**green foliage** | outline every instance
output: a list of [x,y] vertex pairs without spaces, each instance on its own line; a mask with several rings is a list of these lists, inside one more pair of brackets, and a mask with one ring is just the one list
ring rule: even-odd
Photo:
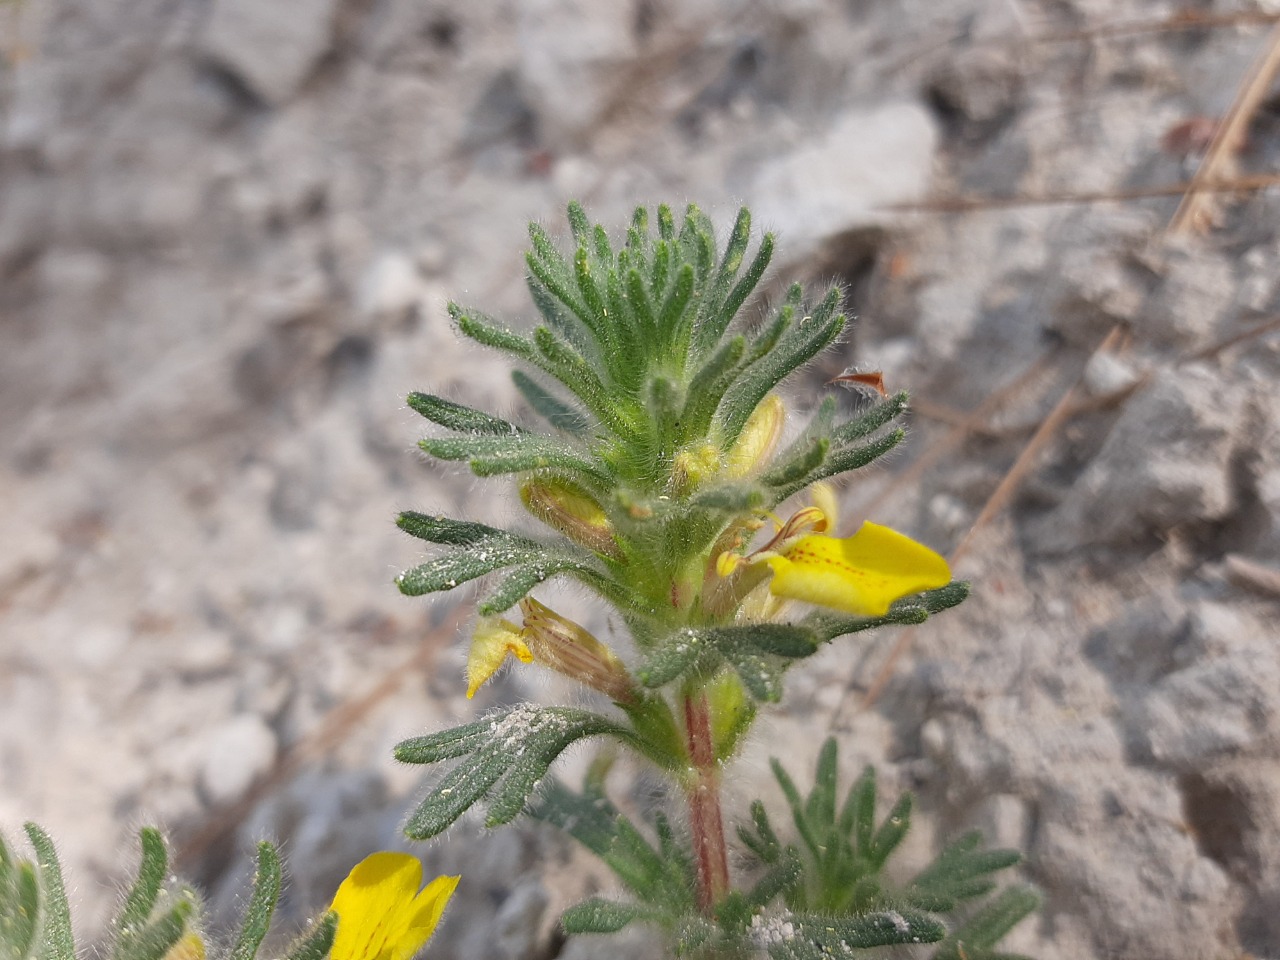
[[631,728],[592,712],[568,708],[543,708],[523,705],[495,712],[478,721],[435,734],[406,740],[395,747],[395,757],[405,763],[430,764],[459,758],[460,762],[429,791],[409,818],[404,831],[411,839],[425,839],[439,835],[472,806],[483,799],[488,799],[487,827],[509,822],[523,811],[526,802],[553,762],[570,744],[588,737],[606,735],[635,744],[639,739]]
[[[618,549],[591,559],[579,550],[518,538],[464,546],[401,575],[396,582],[407,595],[439,592],[512,566],[502,590],[481,608],[488,613],[503,609],[545,578],[566,574],[586,583],[617,607],[641,644],[650,633],[720,616],[705,609],[698,580],[689,575],[687,596],[671,579],[715,559],[708,554],[720,533],[765,512],[815,481],[867,465],[901,441],[902,430],[887,429],[906,409],[906,394],[898,394],[846,423],[835,423],[834,403],[825,403],[794,445],[743,475],[726,475],[725,464],[754,410],[779,383],[838,340],[847,322],[835,287],[809,306],[798,284],[754,327],[743,312],[772,257],[774,239],[766,234],[750,256],[750,215],[741,210],[723,251],[719,253],[709,217],[692,205],[679,223],[669,208],[638,209],[622,243],[616,244],[574,203],[568,209],[572,252],[562,253],[545,228],[530,226],[529,289],[544,323],[525,336],[476,311],[454,304],[449,308],[461,334],[507,354],[527,369],[512,374],[528,405],[553,428],[546,435],[428,393],[411,393],[408,404],[445,432],[421,440],[422,449],[438,459],[466,462],[479,477],[510,473],[554,476],[592,493],[604,511]],[[777,699],[781,664],[762,653],[727,658],[762,699]]]
[[[902,578],[821,530],[836,525],[825,495],[784,521],[770,512],[817,483],[867,466],[902,442],[905,391],[840,418],[835,397],[827,396],[785,446],[781,384],[841,339],[847,324],[837,287],[811,297],[796,283],[771,302],[751,302],[774,253],[774,238],[766,233],[752,251],[750,214],[742,209],[722,246],[706,213],[691,204],[679,220],[668,206],[637,209],[624,236],[612,237],[573,203],[564,248],[539,224],[529,226],[528,289],[540,320],[522,333],[467,306],[448,307],[459,333],[514,360],[513,382],[542,428],[510,421],[429,393],[412,393],[407,402],[432,425],[420,448],[438,460],[465,463],[481,478],[516,473],[525,508],[554,533],[548,538],[410,511],[400,515],[400,528],[431,545],[427,560],[396,579],[402,593],[422,596],[490,577],[478,611],[486,617],[508,610],[549,577],[574,577],[611,607],[634,648],[633,663],[544,605],[521,604],[525,625],[487,620],[478,628],[467,670],[474,689],[511,654],[555,670],[612,700],[609,714],[568,707],[511,706],[452,729],[402,742],[395,755],[407,763],[449,765],[411,815],[405,832],[416,840],[436,836],[480,803],[491,827],[528,812],[569,832],[613,870],[627,898],[594,897],[566,911],[561,922],[569,933],[611,933],[639,921],[665,930],[677,954],[734,958],[766,951],[779,960],[813,960],[893,944],[940,943],[937,960],[982,957],[1030,908],[1026,892],[993,894],[992,875],[1017,860],[965,836],[909,884],[894,888],[882,873],[911,823],[909,795],[877,822],[875,779],[868,771],[837,805],[834,744],[825,749],[813,791],[804,796],[779,765],[774,768],[791,805],[799,843],[782,841],[759,802],[737,835],[758,863],[750,887],[734,888],[717,798],[722,767],[740,748],[762,706],[782,700],[786,670],[835,639],[885,626],[918,624],[964,600],[969,584],[948,582],[945,561],[923,548],[902,551],[919,575]],[[599,775],[577,794],[549,777],[551,765],[572,743],[600,736],[647,761],[689,803],[688,836],[660,814],[637,826],[608,801]],[[802,589],[833,577],[850,592],[829,608],[788,616],[766,589],[791,598],[831,595]],[[771,567],[781,558],[790,564],[787,588]],[[837,610],[885,610],[884,616],[852,616]],[[774,538],[760,528],[773,518]]]
[[[76,960],[70,912],[59,863],[51,838],[39,827],[30,823],[24,828],[36,856],[34,862],[17,859],[0,836],[0,960]],[[148,826],[140,831],[141,856],[136,879],[127,891],[112,925],[111,960],[162,960],[175,956],[203,957],[205,948],[199,930],[199,900],[193,889],[175,884],[169,876],[168,854],[160,831]],[[274,846],[261,842],[251,897],[228,960],[256,960],[281,891],[281,864]],[[337,922],[331,913],[313,928],[287,955],[287,960],[323,960],[330,950]],[[199,945],[186,952],[182,947],[188,939]]]
[[[1026,887],[1009,887],[973,912],[968,908],[996,890],[995,874],[1021,862],[1017,851],[983,849],[981,834],[971,831],[943,850],[933,862],[903,886],[893,886],[883,875],[887,864],[911,827],[912,797],[904,792],[882,820],[876,821],[877,795],[875,772],[868,766],[840,800],[836,743],[829,737],[820,754],[812,789],[804,796],[776,758],[771,766],[788,804],[800,846],[783,845],[760,800],[751,805],[752,825],[739,827],[739,837],[763,867],[776,871],[781,863],[799,862],[794,879],[777,890],[790,912],[786,915],[797,931],[807,928],[802,919],[807,913],[826,918],[882,918],[864,929],[867,936],[899,930],[905,939],[885,942],[942,942],[934,960],[970,960],[1003,956],[990,952],[997,942],[1038,905],[1039,897]],[[796,948],[793,940],[769,946],[771,954],[779,958],[808,957],[809,947]],[[962,911],[966,920],[949,936],[944,923]],[[857,946],[841,932],[839,940]],[[809,938],[821,950],[822,940]],[[798,932],[794,939],[807,939]]]

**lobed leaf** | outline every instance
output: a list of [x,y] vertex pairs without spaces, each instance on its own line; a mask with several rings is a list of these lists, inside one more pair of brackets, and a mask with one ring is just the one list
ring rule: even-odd
[[[505,822],[518,814],[534,787],[561,752],[574,741],[595,735],[612,735],[629,741],[632,732],[606,717],[579,709],[521,705],[492,714],[483,720],[475,735],[463,738],[472,749],[426,796],[409,818],[403,832],[412,839],[424,840],[442,833],[473,805],[492,794],[491,822]],[[406,760],[431,754],[433,750],[420,739],[403,742],[396,750],[396,757]],[[460,748],[458,740],[445,745],[445,753]]]

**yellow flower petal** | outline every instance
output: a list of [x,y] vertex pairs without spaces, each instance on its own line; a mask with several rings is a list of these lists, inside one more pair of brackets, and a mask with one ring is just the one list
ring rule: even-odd
[[509,655],[517,657],[522,663],[532,663],[533,655],[524,641],[522,629],[501,618],[481,618],[477,624],[468,656],[466,671],[468,683],[467,697],[472,698],[479,688],[491,678],[503,664]]
[[340,886],[330,908],[338,915],[338,926],[330,956],[331,960],[411,960],[431,936],[458,881],[458,877],[438,877],[419,893],[423,867],[416,857],[404,853],[380,852],[369,856],[354,868]]
[[944,586],[952,579],[946,559],[929,548],[887,527],[867,522],[853,536],[843,539],[817,534],[805,535],[780,554],[763,557],[774,571],[769,590],[776,596],[799,600],[863,616],[883,616],[894,601],[919,592]]

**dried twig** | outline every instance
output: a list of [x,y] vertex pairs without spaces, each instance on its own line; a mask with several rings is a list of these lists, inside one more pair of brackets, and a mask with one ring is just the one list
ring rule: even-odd
[[1214,15],[1184,10],[1162,19],[1148,20],[1119,21],[1076,30],[1049,32],[1022,37],[1000,37],[1001,42],[1047,44],[1107,39],[1157,33],[1236,26],[1272,24],[1280,21],[1280,14],[1250,11]]
[[1171,221],[1167,231],[1171,236],[1194,230],[1202,230],[1211,225],[1214,208],[1210,194],[1202,189],[1202,184],[1218,183],[1231,178],[1237,153],[1245,141],[1249,123],[1265,97],[1280,65],[1280,22],[1269,35],[1263,50],[1243,80],[1231,107],[1220,124],[1210,145],[1191,182],[1191,186]]
[[1280,174],[1264,173],[1212,180],[1194,180],[1127,190],[1106,190],[1074,193],[1070,192],[1002,197],[972,196],[942,197],[913,202],[906,202],[886,205],[883,209],[900,212],[960,213],[1023,207],[1118,202],[1195,194],[1239,193],[1260,190],[1280,183]]

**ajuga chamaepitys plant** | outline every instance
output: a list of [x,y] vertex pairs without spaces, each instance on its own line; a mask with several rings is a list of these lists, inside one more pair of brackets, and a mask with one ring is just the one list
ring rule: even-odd
[[[1009,851],[982,851],[976,838],[966,836],[913,881],[894,887],[881,872],[908,826],[909,797],[877,822],[875,778],[864,773],[837,811],[835,748],[826,748],[809,798],[777,767],[801,845],[779,840],[760,803],[736,833],[756,865],[731,873],[720,799],[721,770],[739,748],[761,705],[781,700],[786,669],[831,642],[887,624],[916,624],[962,601],[968,592],[937,553],[892,530],[869,522],[841,536],[829,481],[869,464],[901,442],[906,393],[885,397],[846,421],[829,395],[804,426],[787,431],[787,406],[776,390],[786,378],[838,340],[846,324],[838,288],[810,300],[797,284],[763,320],[743,309],[770,261],[774,240],[766,233],[750,256],[750,217],[743,209],[721,250],[708,217],[692,205],[678,223],[669,208],[638,209],[624,237],[613,238],[573,203],[568,212],[572,246],[566,255],[540,226],[531,225],[528,285],[542,322],[526,335],[463,305],[449,305],[459,332],[516,360],[515,385],[545,423],[540,430],[422,392],[409,396],[410,406],[438,427],[420,445],[433,458],[466,462],[477,476],[513,475],[522,504],[547,530],[537,536],[425,513],[405,512],[397,521],[404,531],[435,546],[431,558],[397,578],[404,594],[427,595],[487,576],[466,668],[470,697],[509,659],[554,670],[599,694],[600,709],[520,704],[446,731],[406,740],[395,751],[403,762],[451,765],[408,819],[406,833],[417,840],[438,835],[479,803],[492,827],[526,812],[561,826],[605,860],[627,890],[627,899],[593,899],[570,909],[561,920],[568,932],[613,932],[636,920],[664,928],[678,954],[818,958],[886,944],[940,942],[936,957],[994,957],[995,941],[1034,907],[1034,895],[1020,889],[975,906],[993,887],[990,874],[1018,860]],[[624,818],[607,800],[600,764],[579,793],[554,782],[547,769],[570,744],[589,737],[610,739],[660,770],[683,801],[681,815],[642,828]],[[576,579],[621,617],[634,650],[627,658],[529,593],[557,575]]]

